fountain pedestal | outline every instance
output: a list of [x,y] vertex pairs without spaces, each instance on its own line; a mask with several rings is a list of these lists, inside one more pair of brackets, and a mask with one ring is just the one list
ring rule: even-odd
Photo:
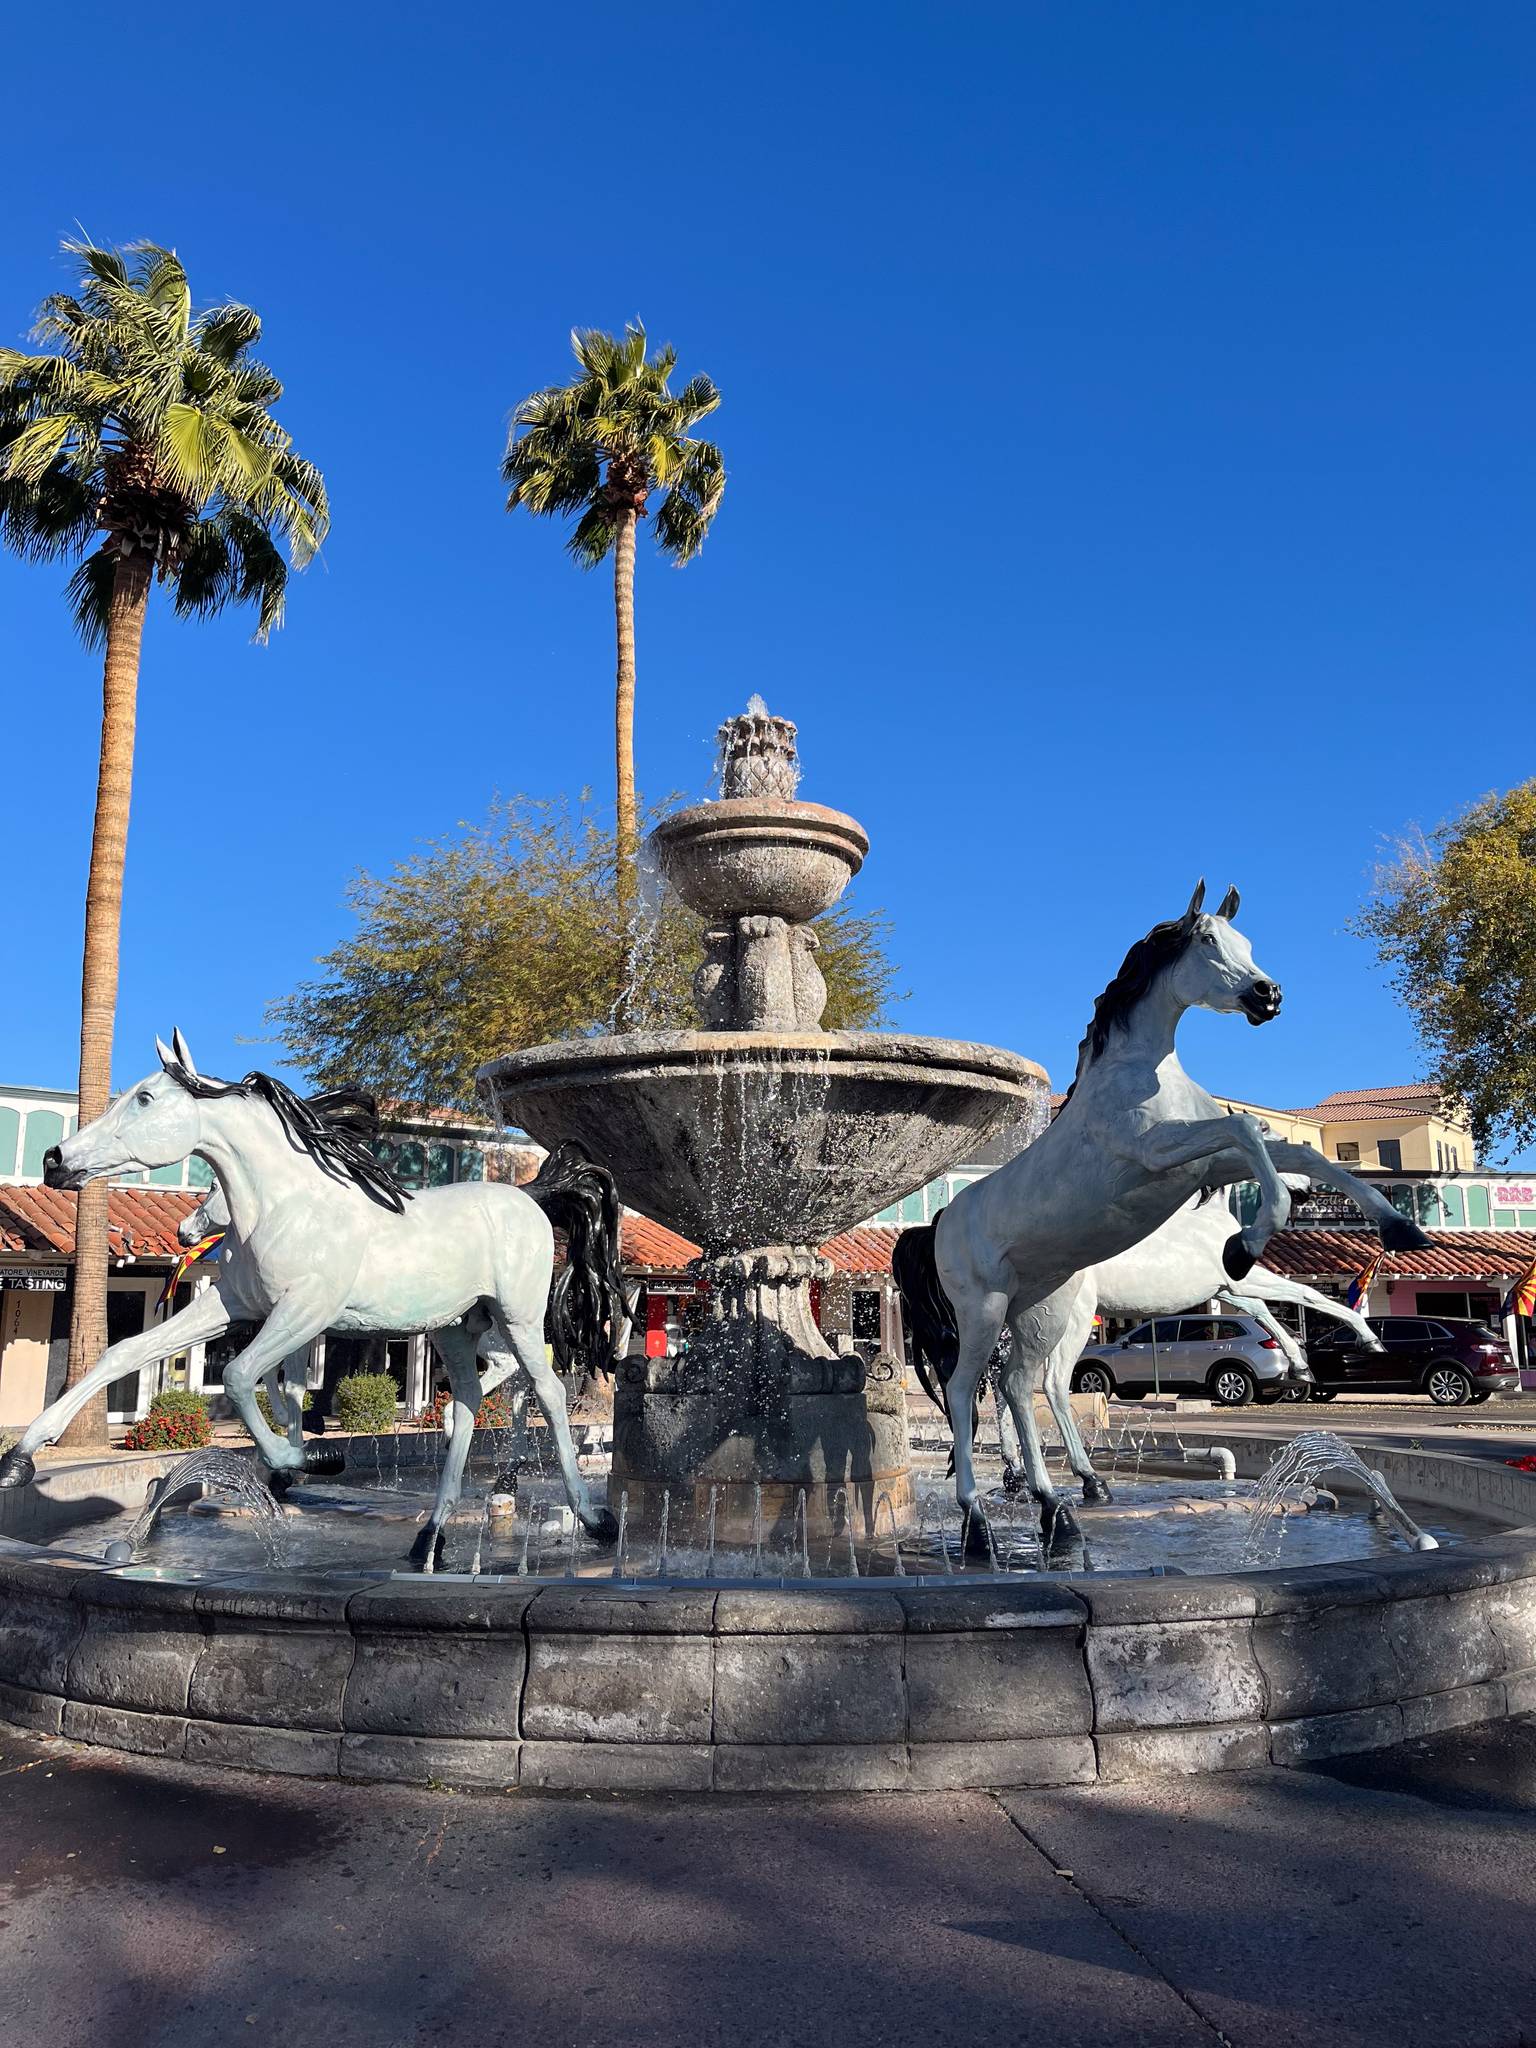
[[706,1542],[710,1528],[725,1546],[786,1537],[797,1528],[802,1499],[808,1532],[825,1537],[873,1538],[877,1524],[908,1528],[913,1508],[904,1395],[893,1367],[883,1366],[875,1379],[857,1353],[839,1354],[827,1344],[815,1321],[809,1289],[832,1275],[830,1262],[812,1248],[776,1245],[701,1260],[702,1315],[687,1350],[678,1358],[625,1360],[615,1388],[613,1487],[628,1493],[630,1516],[658,1525],[665,1495],[669,1527],[684,1542]]
[[502,1117],[549,1145],[573,1138],[611,1169],[623,1201],[705,1248],[698,1263],[701,1313],[681,1356],[618,1362],[610,1504],[636,1526],[667,1527],[672,1542],[707,1541],[712,1506],[716,1541],[733,1546],[795,1529],[803,1495],[809,1540],[866,1537],[909,1529],[914,1514],[903,1390],[897,1377],[872,1379],[862,1359],[833,1352],[814,1321],[810,1288],[831,1271],[816,1247],[888,1206],[1002,1130],[1042,1115],[1047,1079],[1035,1063],[992,1047],[908,1035],[821,1030],[826,994],[812,922],[833,904],[869,850],[864,828],[846,814],[795,798],[795,726],[757,706],[722,727],[722,796],[664,819],[651,840],[662,872],[702,923],[703,959],[692,984],[703,1030],[591,1038],[511,1053],[481,1069],[480,1081]]

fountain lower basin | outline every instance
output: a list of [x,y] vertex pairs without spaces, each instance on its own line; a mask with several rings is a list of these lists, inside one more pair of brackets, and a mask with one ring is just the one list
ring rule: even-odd
[[[1431,1526],[1448,1510],[1470,1516],[1482,1529],[1439,1553],[1184,1576],[1037,1573],[730,1584],[490,1576],[398,1579],[377,1571],[107,1569],[78,1553],[0,1538],[0,1719],[116,1749],[265,1771],[495,1788],[849,1791],[1074,1784],[1312,1760],[1536,1708],[1536,1477],[1454,1456],[1357,1446]],[[123,1465],[42,1468],[35,1492],[4,1497],[35,1517],[68,1471],[80,1504],[123,1488]],[[1223,1433],[1249,1474],[1274,1454],[1272,1439]]]

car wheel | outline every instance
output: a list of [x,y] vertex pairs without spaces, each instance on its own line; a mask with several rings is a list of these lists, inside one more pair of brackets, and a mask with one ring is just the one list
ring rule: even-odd
[[1115,1393],[1113,1377],[1106,1367],[1090,1365],[1078,1369],[1074,1377],[1074,1390],[1083,1394],[1111,1396]]
[[1432,1366],[1426,1375],[1425,1388],[1435,1405],[1454,1406],[1467,1404],[1474,1391],[1470,1377],[1459,1365],[1441,1363]]
[[1223,1365],[1213,1370],[1209,1383],[1213,1399],[1220,1405],[1227,1407],[1238,1407],[1249,1404],[1254,1398],[1257,1382],[1248,1368],[1240,1365]]
[[1317,1403],[1326,1403],[1331,1402],[1337,1398],[1338,1389],[1332,1387],[1314,1386],[1310,1391],[1310,1400]]
[[1315,1390],[1305,1383],[1289,1383],[1282,1389],[1280,1398],[1287,1403],[1303,1403],[1315,1397]]

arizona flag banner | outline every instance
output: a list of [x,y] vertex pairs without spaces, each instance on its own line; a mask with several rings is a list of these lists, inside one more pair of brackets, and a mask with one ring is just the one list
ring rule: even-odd
[[1362,1313],[1371,1288],[1377,1277],[1385,1256],[1385,1249],[1378,1249],[1354,1277],[1347,1288],[1345,1299],[1347,1307]]
[[183,1254],[171,1272],[159,1297],[156,1306],[161,1309],[173,1300],[176,1287],[185,1276],[189,1268],[221,1242],[224,1232],[220,1231],[207,1235]]
[[1501,1313],[1505,1316],[1515,1315],[1529,1317],[1536,1313],[1536,1261],[1534,1259],[1502,1305]]

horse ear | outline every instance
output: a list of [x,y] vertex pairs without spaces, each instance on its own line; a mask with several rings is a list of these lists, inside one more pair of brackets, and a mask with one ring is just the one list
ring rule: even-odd
[[169,1072],[173,1071],[178,1063],[176,1055],[157,1034],[156,1041],[156,1049],[162,1068]]
[[193,1057],[182,1032],[178,1028],[173,1030],[173,1047],[177,1061],[183,1066],[189,1075],[196,1077],[197,1071]]
[[1193,920],[1201,911],[1205,897],[1206,885],[1203,876],[1196,885],[1185,914],[1186,919]]
[[1215,914],[1218,918],[1229,921],[1235,917],[1240,905],[1239,892],[1235,886],[1230,886]]

